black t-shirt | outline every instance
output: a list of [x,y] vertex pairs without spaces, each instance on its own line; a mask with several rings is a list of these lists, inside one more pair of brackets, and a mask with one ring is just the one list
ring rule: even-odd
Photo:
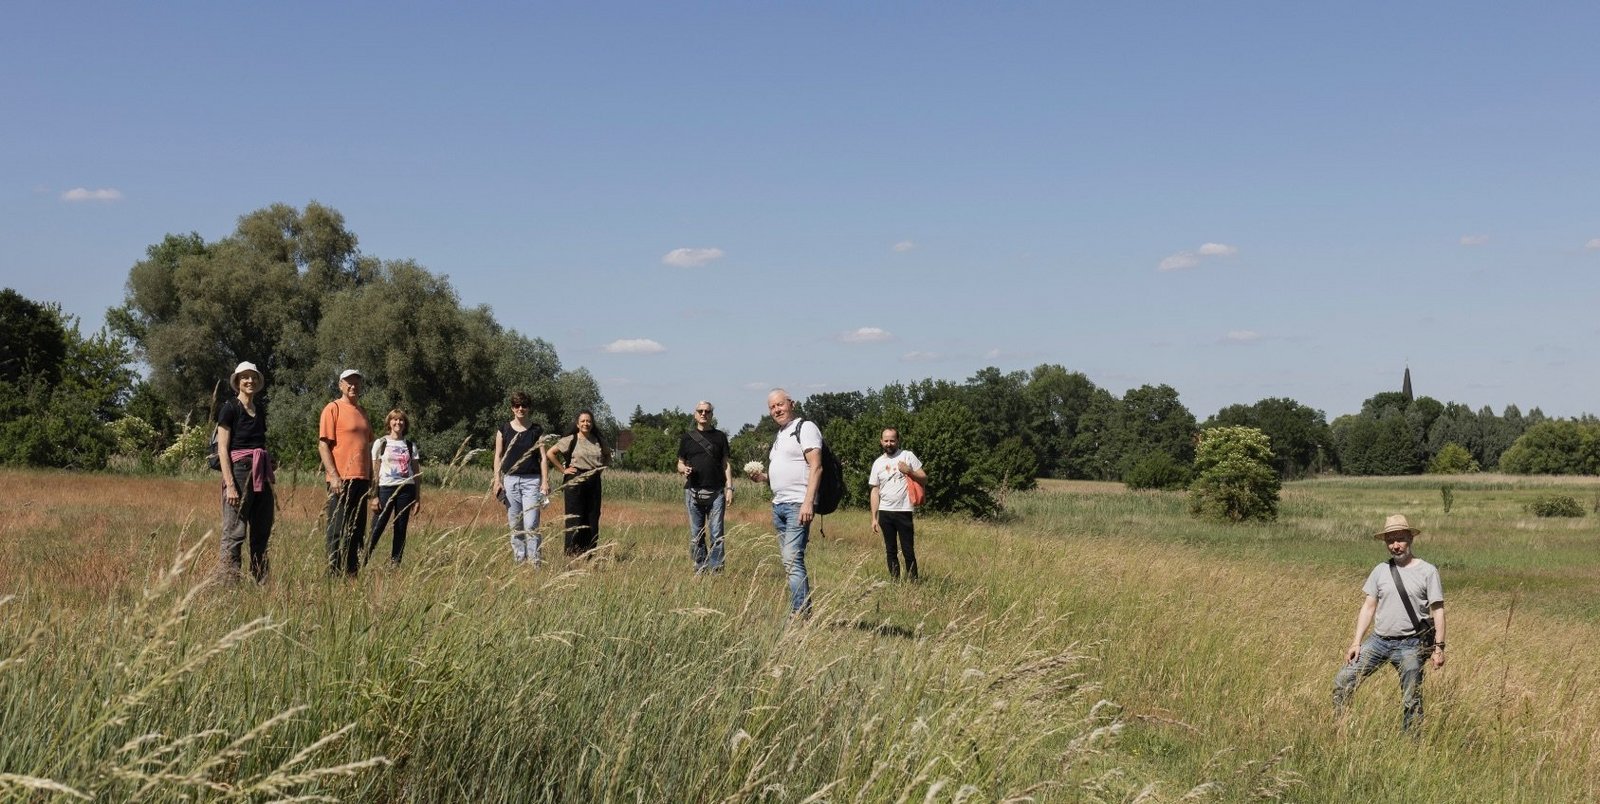
[[218,413],[217,424],[228,429],[230,433],[229,450],[266,448],[267,416],[266,401],[259,397],[253,400],[256,416],[251,416],[237,398],[233,397],[224,401]]
[[540,441],[543,435],[543,429],[538,424],[530,424],[526,430],[518,432],[508,422],[501,425],[500,431],[504,451],[500,468],[501,473],[507,475],[537,476],[541,473]]
[[726,485],[726,478],[723,467],[729,453],[729,442],[725,433],[715,428],[699,432],[712,447],[709,453],[690,432],[681,437],[678,455],[692,470],[685,483],[685,488],[712,489],[723,489]]

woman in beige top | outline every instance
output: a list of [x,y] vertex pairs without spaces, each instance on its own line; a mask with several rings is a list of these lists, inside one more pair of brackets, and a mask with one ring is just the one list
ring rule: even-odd
[[602,472],[610,462],[611,451],[597,427],[591,410],[581,410],[572,433],[553,444],[546,453],[552,468],[560,467],[566,479],[564,490],[565,516],[565,551],[568,556],[581,555],[597,547],[602,498]]

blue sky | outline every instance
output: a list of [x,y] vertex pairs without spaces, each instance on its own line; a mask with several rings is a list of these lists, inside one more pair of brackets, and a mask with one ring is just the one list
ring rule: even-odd
[[0,282],[100,325],[105,308],[120,303],[128,268],[169,231],[224,237],[240,215],[272,203],[322,202],[342,212],[366,255],[413,259],[451,279],[466,305],[489,304],[502,324],[554,343],[565,365],[589,367],[618,416],[712,399],[727,426],[757,419],[773,384],[798,395],[1058,362],[1118,394],[1144,383],[1170,383],[1200,419],[1228,404],[1285,395],[1338,416],[1397,383],[1408,360],[1418,393],[1477,406],[1538,406],[1554,416],[1600,411],[1594,344],[1600,333],[1600,7],[1592,3],[1495,4],[1043,3],[578,4],[130,3],[23,2],[8,7],[0,51]]

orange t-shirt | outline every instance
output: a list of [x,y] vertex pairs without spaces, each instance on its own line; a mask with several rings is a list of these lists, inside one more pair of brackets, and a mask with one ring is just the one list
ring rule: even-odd
[[369,450],[372,440],[372,430],[364,410],[340,396],[323,408],[319,423],[319,439],[329,443],[337,473],[344,479],[371,479]]

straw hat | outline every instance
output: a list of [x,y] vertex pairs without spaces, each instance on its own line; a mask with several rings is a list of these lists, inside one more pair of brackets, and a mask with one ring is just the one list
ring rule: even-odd
[[1411,526],[1405,516],[1401,514],[1395,514],[1387,517],[1383,530],[1373,535],[1375,539],[1386,540],[1389,534],[1403,531],[1407,532],[1413,537],[1421,533],[1420,529]]
[[265,385],[265,381],[264,377],[255,364],[249,361],[245,361],[238,364],[233,373],[230,380],[232,387],[236,392],[239,388],[239,381],[240,375],[246,372],[252,372],[256,374],[258,378],[258,393]]

